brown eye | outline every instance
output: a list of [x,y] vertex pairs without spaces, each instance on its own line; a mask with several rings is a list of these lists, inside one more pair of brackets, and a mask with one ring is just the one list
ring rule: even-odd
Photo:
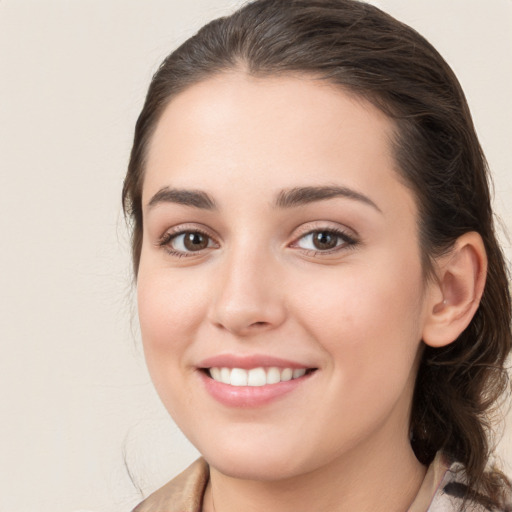
[[340,231],[325,229],[327,230],[318,230],[312,231],[303,236],[296,242],[296,246],[307,250],[321,252],[327,252],[331,250],[355,245],[356,241],[346,234]]
[[190,251],[195,251],[205,249],[208,245],[208,237],[207,237],[201,233],[197,232],[193,232],[189,233],[185,233],[183,243],[186,249]]
[[313,233],[312,240],[314,246],[319,250],[328,250],[333,248],[337,246],[339,240],[339,236],[331,232],[325,231],[321,231],[319,232]]
[[175,235],[170,239],[169,244],[172,250],[180,253],[197,252],[212,246],[212,242],[209,236],[203,233],[196,231],[189,231]]

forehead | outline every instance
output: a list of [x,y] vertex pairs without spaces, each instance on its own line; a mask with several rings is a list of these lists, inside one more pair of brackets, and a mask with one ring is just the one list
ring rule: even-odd
[[241,72],[234,72],[217,75],[190,87],[172,99],[162,115],[149,146],[143,195],[145,203],[162,186],[205,188],[221,193],[242,181],[253,193],[274,192],[293,186],[336,184],[359,190],[379,188],[379,194],[394,194],[400,185],[391,144],[395,126],[387,116],[367,101],[323,80],[303,76],[253,77]]

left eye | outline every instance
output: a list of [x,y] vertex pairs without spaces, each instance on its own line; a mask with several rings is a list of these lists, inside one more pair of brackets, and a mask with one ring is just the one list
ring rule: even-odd
[[352,241],[345,234],[330,230],[316,230],[318,231],[313,231],[301,237],[296,243],[297,246],[303,249],[317,251],[328,251],[345,244],[350,245]]
[[203,233],[196,231],[188,231],[173,236],[168,243],[174,251],[187,253],[188,252],[193,252],[200,251],[212,246],[212,241],[210,237]]

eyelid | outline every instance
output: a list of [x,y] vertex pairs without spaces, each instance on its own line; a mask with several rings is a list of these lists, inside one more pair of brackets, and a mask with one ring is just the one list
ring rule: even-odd
[[343,224],[337,222],[326,220],[318,220],[314,221],[306,222],[296,228],[293,234],[295,240],[312,232],[325,231],[330,231],[339,233],[353,240],[360,240],[360,235],[356,230]]

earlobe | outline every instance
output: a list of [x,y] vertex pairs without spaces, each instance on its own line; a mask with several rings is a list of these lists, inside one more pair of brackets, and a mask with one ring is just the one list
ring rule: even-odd
[[458,238],[449,253],[440,257],[436,263],[436,281],[431,284],[423,330],[423,341],[434,348],[444,346],[454,342],[470,323],[478,307],[484,290],[487,271],[487,258],[485,249],[481,236],[475,232],[469,232]]

